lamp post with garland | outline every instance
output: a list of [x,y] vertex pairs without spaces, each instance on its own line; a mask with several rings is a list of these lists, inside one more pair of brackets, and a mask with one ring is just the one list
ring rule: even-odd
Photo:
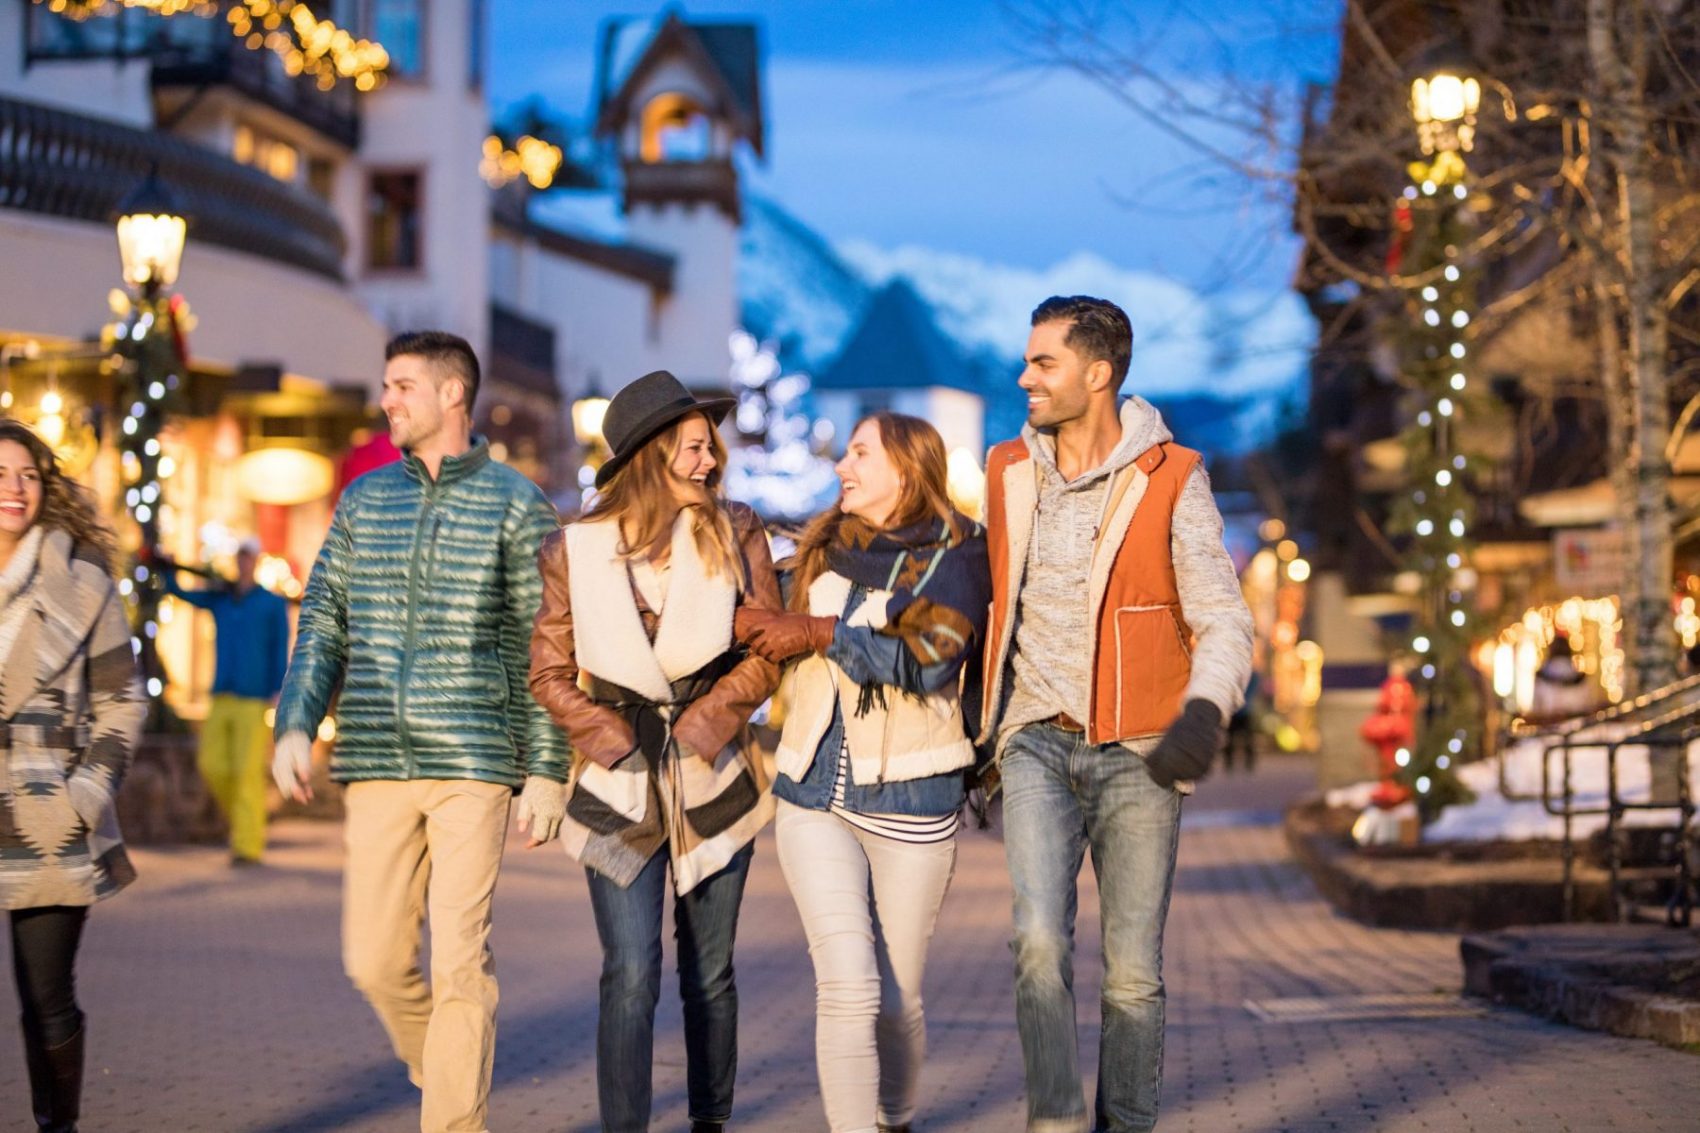
[[159,724],[165,675],[157,650],[158,616],[164,581],[153,565],[165,515],[164,484],[176,469],[162,449],[160,435],[169,417],[182,409],[186,357],[183,333],[184,303],[170,288],[176,281],[187,236],[187,218],[174,196],[153,172],[119,205],[116,230],[127,292],[113,303],[118,317],[107,329],[107,346],[119,361],[116,371],[118,437],[125,507],[139,530],[138,555],[119,585],[131,611],[134,646],[147,691],[154,706],[152,724]]
[[1407,569],[1419,578],[1419,607],[1409,644],[1415,678],[1425,700],[1413,746],[1395,753],[1400,778],[1425,816],[1471,796],[1456,775],[1456,765],[1480,751],[1480,693],[1469,650],[1477,628],[1472,608],[1476,578],[1470,559],[1473,506],[1469,485],[1476,471],[1460,440],[1461,422],[1483,406],[1482,389],[1471,373],[1469,327],[1474,306],[1474,270],[1463,254],[1471,228],[1466,154],[1472,149],[1480,89],[1477,80],[1442,71],[1413,81],[1410,105],[1424,157],[1410,166],[1412,180],[1395,206],[1395,239],[1388,267],[1416,281],[1405,296],[1404,377],[1414,412],[1403,437],[1408,475],[1406,493],[1393,512],[1393,526],[1408,536]]

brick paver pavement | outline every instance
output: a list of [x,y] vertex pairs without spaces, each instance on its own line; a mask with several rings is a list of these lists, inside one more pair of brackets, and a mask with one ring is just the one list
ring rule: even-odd
[[[1456,936],[1366,929],[1333,915],[1284,853],[1275,812],[1309,777],[1302,763],[1267,758],[1256,776],[1219,776],[1189,802],[1167,948],[1170,1001],[1163,1129],[1231,1133],[1385,1130],[1691,1131],[1700,1128],[1700,1061],[1651,1044],[1603,1037],[1460,1001]],[[338,961],[339,855],[336,827],[292,822],[277,828],[269,866],[233,873],[214,849],[139,852],[143,883],[93,914],[81,968],[81,992],[92,1017],[86,1133],[402,1133],[416,1127],[416,1101],[369,1010],[342,978]],[[525,853],[514,843],[502,878],[495,936],[503,999],[491,1125],[498,1133],[595,1131],[593,1057],[597,951],[582,874],[554,850]],[[927,990],[931,1043],[919,1130],[1015,1133],[1023,1127],[1020,1050],[1013,1022],[1007,884],[995,835],[969,831],[935,943]],[[812,978],[797,919],[765,836],[751,878],[737,951],[743,1014],[736,1133],[822,1130],[812,1065]],[[684,1129],[682,1044],[676,994],[666,994],[658,1026],[656,1131]],[[10,980],[0,981],[0,1128],[19,1128],[27,1098]],[[1083,1064],[1095,1060],[1096,920],[1089,870],[1082,894],[1079,976]]]

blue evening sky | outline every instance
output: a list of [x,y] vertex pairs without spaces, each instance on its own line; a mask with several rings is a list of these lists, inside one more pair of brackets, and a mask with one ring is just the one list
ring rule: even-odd
[[[1122,268],[1157,272],[1198,288],[1279,288],[1289,276],[1296,247],[1271,189],[1222,172],[1194,150],[1077,75],[1032,65],[1008,7],[1040,7],[1038,0],[693,0],[682,7],[689,18],[753,17],[762,27],[769,137],[768,163],[753,174],[756,185],[830,240],[931,248],[1039,270],[1080,252],[1093,252]],[[1252,83],[1274,83],[1289,107],[1297,104],[1305,80],[1327,80],[1334,65],[1340,0],[1048,0],[1052,5],[1120,11],[1112,35],[1118,45],[1145,44],[1140,56],[1207,106]],[[610,15],[652,16],[662,8],[568,0],[492,0],[489,93],[497,112],[534,94],[579,121],[589,112],[598,27]],[[1254,162],[1279,160],[1224,131],[1206,139]]]

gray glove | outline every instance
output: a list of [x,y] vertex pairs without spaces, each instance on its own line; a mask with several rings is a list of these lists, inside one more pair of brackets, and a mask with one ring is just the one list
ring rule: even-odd
[[566,784],[534,775],[526,778],[516,807],[516,825],[521,832],[530,834],[530,846],[542,845],[557,838],[566,810]]
[[1226,739],[1220,711],[1215,704],[1203,699],[1192,699],[1147,757],[1147,766],[1152,779],[1160,786],[1171,789],[1177,780],[1190,780],[1203,777]]

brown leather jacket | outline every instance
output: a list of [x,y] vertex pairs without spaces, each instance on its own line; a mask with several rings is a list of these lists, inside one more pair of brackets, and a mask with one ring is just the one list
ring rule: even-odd
[[[630,725],[615,709],[596,702],[579,686],[580,671],[574,648],[574,617],[569,598],[569,566],[564,529],[547,536],[537,556],[543,583],[543,599],[535,620],[530,652],[530,687],[533,695],[567,734],[576,752],[608,768],[629,754],[637,743]],[[711,689],[682,710],[671,731],[681,751],[712,761],[733,740],[755,710],[776,690],[779,680],[779,667],[751,653],[716,681]],[[759,517],[746,505],[728,502],[727,509],[740,547],[745,580],[737,601],[776,611],[783,608],[765,531]],[[637,595],[636,600],[646,633],[653,640],[660,619]]]

